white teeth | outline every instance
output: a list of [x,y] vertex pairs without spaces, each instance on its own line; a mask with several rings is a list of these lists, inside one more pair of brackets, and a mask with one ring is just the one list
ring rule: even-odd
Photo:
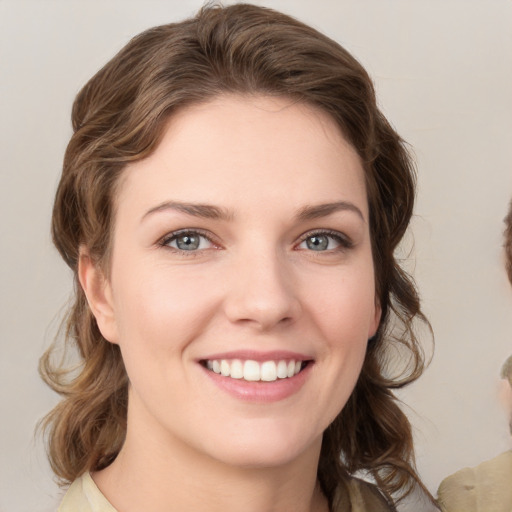
[[248,360],[244,362],[243,372],[243,376],[244,380],[251,381],[260,381],[260,365],[256,361]]
[[239,360],[233,360],[231,363],[230,375],[232,378],[239,379],[243,378],[244,373],[243,369],[243,365],[241,361]]
[[230,367],[228,361],[224,360],[221,360],[220,367],[221,375],[225,376],[229,376],[230,374]]
[[260,381],[271,382],[279,379],[290,378],[294,376],[300,372],[302,368],[302,361],[288,360],[290,361],[283,360],[275,361],[271,360],[260,363],[253,360],[248,360],[242,361],[238,359],[229,360],[224,359],[220,360],[206,360],[206,368],[225,377],[230,377],[236,379],[242,379],[253,382]]
[[275,381],[277,378],[277,370],[276,365],[274,361],[266,361],[268,362],[264,362],[261,366],[261,380],[264,381]]
[[280,378],[284,378],[288,377],[287,365],[286,361],[282,360],[281,359],[278,363],[277,368],[277,377]]

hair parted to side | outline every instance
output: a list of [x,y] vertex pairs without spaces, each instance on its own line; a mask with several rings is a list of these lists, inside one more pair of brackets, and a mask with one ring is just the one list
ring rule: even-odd
[[[77,346],[82,363],[79,371],[72,374],[54,362],[53,347],[41,358],[40,370],[44,380],[64,398],[45,420],[50,461],[55,474],[67,483],[86,471],[99,470],[112,462],[122,446],[126,429],[127,394],[128,380],[118,347],[106,341],[100,333],[77,278],[79,248],[83,245],[108,276],[109,252],[115,213],[115,190],[125,164],[145,158],[156,149],[169,116],[185,106],[207,101],[220,94],[263,94],[283,96],[315,106],[331,115],[361,158],[366,174],[377,297],[382,309],[382,320],[376,336],[370,341],[360,378],[346,406],[325,432],[318,473],[322,487],[332,506],[338,488],[346,483],[348,475],[360,470],[369,471],[388,498],[404,495],[415,485],[423,486],[415,470],[411,427],[392,392],[421,376],[425,358],[412,326],[415,318],[425,322],[414,283],[395,259],[394,251],[403,236],[411,218],[415,193],[415,170],[404,143],[377,108],[372,82],[363,67],[341,46],[315,30],[286,15],[262,7],[240,4],[227,7],[209,6],[187,21],[152,28],[135,37],[82,88],[74,103],[72,117],[74,133],[68,145],[54,205],[52,225],[53,242],[75,275],[75,299],[68,316],[65,344]],[[393,345],[409,352],[406,368],[398,378],[386,376],[388,352]]]

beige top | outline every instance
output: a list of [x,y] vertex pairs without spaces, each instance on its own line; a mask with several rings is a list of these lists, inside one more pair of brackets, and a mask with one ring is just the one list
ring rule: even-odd
[[438,500],[443,512],[512,512],[512,451],[508,451],[473,468],[465,468],[451,475],[441,482],[438,492]]
[[[86,473],[73,482],[69,488],[57,512],[117,512],[116,510],[103,495],[94,482],[89,473]],[[351,503],[351,508],[352,512],[392,512],[393,510],[385,501],[375,487],[367,483],[357,479],[352,479],[347,486],[348,490],[349,496],[337,496],[336,502],[337,502],[336,510],[341,511],[349,510],[348,503]]]
[[98,488],[89,473],[85,473],[71,484],[58,509],[57,512],[117,512],[115,508],[111,505]]

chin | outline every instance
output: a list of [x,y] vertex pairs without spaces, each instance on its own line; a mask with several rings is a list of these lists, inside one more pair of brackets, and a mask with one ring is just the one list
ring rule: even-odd
[[312,456],[318,458],[321,446],[322,434],[306,436],[304,432],[295,432],[288,430],[283,432],[282,429],[262,429],[246,430],[243,435],[240,431],[235,435],[225,437],[217,443],[211,443],[210,446],[215,446],[214,453],[210,454],[216,459],[222,461],[227,465],[249,469],[267,468],[285,466],[305,456]]
[[238,450],[235,454],[233,450],[229,453],[224,453],[220,461],[231,467],[236,467],[251,470],[274,468],[284,467],[292,463],[298,459],[300,454],[299,452],[282,451],[278,452],[269,450],[265,454],[263,449],[254,449],[250,448]]

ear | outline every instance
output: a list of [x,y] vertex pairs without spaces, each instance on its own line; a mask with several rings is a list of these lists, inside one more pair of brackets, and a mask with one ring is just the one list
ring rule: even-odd
[[94,263],[86,248],[81,248],[80,252],[78,268],[78,277],[87,299],[90,308],[96,320],[99,329],[104,338],[113,343],[117,343],[118,336],[111,286],[108,280],[98,265]]
[[377,299],[375,300],[374,313],[373,317],[371,320],[368,333],[368,339],[372,338],[376,333],[379,327],[382,313],[382,309],[381,308],[380,303]]

